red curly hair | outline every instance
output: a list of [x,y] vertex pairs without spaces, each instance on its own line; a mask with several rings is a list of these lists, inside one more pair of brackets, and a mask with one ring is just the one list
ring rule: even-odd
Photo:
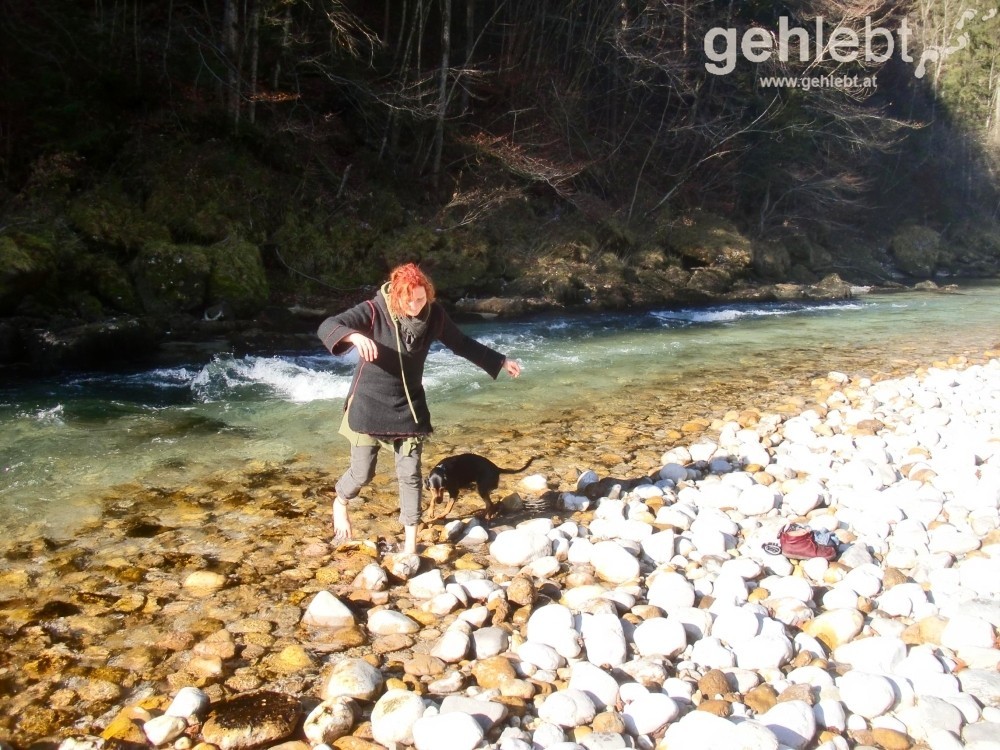
[[403,307],[410,299],[414,289],[421,286],[426,292],[428,306],[435,300],[435,288],[429,277],[425,274],[413,263],[408,263],[396,267],[391,271],[387,299],[388,307],[393,316],[400,317],[406,314]]

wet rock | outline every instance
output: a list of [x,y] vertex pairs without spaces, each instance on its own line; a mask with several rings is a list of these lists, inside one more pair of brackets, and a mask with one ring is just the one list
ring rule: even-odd
[[202,739],[222,750],[245,750],[275,743],[290,737],[294,731],[301,715],[300,703],[295,697],[270,691],[255,692],[217,702],[202,728]]
[[337,662],[324,680],[320,692],[321,700],[330,701],[340,697],[346,697],[362,700],[372,700],[376,698],[385,682],[383,674],[364,659],[356,658],[348,658]]
[[338,739],[350,733],[354,726],[357,719],[356,708],[352,699],[343,696],[329,700],[325,700],[314,708],[308,715],[303,724],[303,732],[313,747],[322,744],[331,745]]

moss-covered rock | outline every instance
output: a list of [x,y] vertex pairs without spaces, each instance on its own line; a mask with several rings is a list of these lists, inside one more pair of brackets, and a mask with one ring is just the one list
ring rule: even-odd
[[941,237],[938,232],[928,227],[917,225],[907,225],[898,230],[892,237],[890,246],[898,268],[904,273],[917,278],[927,278],[932,276],[939,259],[941,246]]
[[175,241],[209,245],[234,235],[262,241],[269,225],[268,219],[288,197],[281,194],[280,176],[267,170],[248,155],[223,142],[209,142],[172,149],[147,164],[148,195],[144,205],[145,217],[150,221],[167,227]]
[[157,242],[144,247],[139,253],[130,266],[136,289],[144,310],[148,313],[156,315],[199,311],[205,306],[208,283],[212,265],[207,249],[198,245],[184,245],[165,242]]
[[67,208],[67,215],[72,227],[90,243],[110,248],[130,255],[149,242],[170,240],[170,234],[165,226],[149,219],[136,202],[130,199],[117,181],[111,180],[74,198]]
[[691,273],[687,283],[687,288],[692,292],[707,299],[712,299],[724,293],[732,287],[733,279],[732,274],[724,268],[694,268]]
[[787,278],[791,269],[791,256],[788,250],[780,240],[769,239],[752,242],[753,266],[757,274],[766,279],[777,280],[783,280]]
[[413,262],[420,264],[431,277],[438,291],[444,296],[457,297],[492,287],[490,247],[482,236],[475,232],[460,231],[446,232],[434,230],[422,225],[411,225],[402,232],[380,237],[373,249],[373,253],[380,255],[386,268],[392,268],[402,263]]
[[1000,223],[990,219],[977,219],[961,221],[950,231],[942,247],[942,256],[947,256],[948,265],[955,274],[969,276],[993,276],[1000,273]]
[[88,290],[106,307],[114,311],[136,314],[142,312],[142,306],[130,277],[126,269],[109,256],[102,253],[81,254],[77,261],[80,277]]
[[385,275],[385,264],[378,251],[371,248],[378,236],[372,228],[352,217],[343,217],[328,227],[314,218],[298,213],[289,213],[272,238],[275,253],[288,275],[282,282],[293,288],[316,291],[331,287],[344,288],[375,283]]
[[738,271],[748,270],[752,264],[753,254],[750,239],[741,233],[732,222],[711,213],[700,211],[693,211],[656,229],[656,238],[668,250],[681,257],[691,266],[723,266]]
[[208,248],[211,267],[208,282],[206,303],[211,304],[227,304],[237,318],[249,317],[264,307],[268,300],[269,292],[267,279],[259,248],[246,240],[233,239],[218,243]]
[[20,233],[0,237],[0,313],[11,313],[25,296],[41,288],[54,273],[56,266],[56,251],[50,239],[37,235]]

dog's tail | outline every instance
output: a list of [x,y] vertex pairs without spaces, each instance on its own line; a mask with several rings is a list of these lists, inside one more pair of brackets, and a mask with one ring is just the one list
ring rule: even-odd
[[532,464],[536,457],[531,457],[523,466],[519,468],[504,468],[498,467],[498,472],[505,474],[510,474],[519,473],[525,470]]

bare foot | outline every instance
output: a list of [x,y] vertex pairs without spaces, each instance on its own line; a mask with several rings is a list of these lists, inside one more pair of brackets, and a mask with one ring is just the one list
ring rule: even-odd
[[416,554],[417,550],[416,540],[417,532],[417,526],[404,526],[404,538],[403,549],[404,553],[412,554]]
[[353,536],[353,531],[346,503],[342,503],[338,497],[333,503],[333,528],[334,532],[333,537],[333,542],[344,542],[350,540]]

